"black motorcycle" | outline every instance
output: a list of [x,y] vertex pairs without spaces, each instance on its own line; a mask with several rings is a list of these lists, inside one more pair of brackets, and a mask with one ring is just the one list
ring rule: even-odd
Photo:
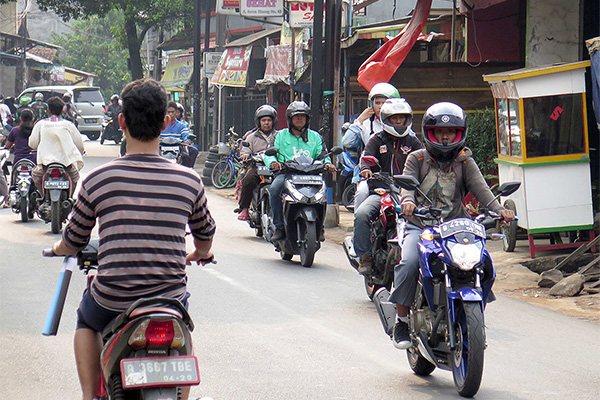
[[[277,252],[279,252],[282,259],[289,260],[295,255],[299,254],[301,259],[301,265],[308,267],[312,266],[315,254],[320,247],[320,242],[324,240],[321,234],[323,227],[327,203],[326,196],[326,185],[322,175],[326,166],[322,161],[313,159],[307,156],[299,156],[291,160],[283,162],[281,172],[286,174],[283,194],[283,216],[286,239],[273,243]],[[270,242],[275,230],[269,205],[265,205],[262,211],[268,217],[264,224],[265,230],[265,239]],[[341,154],[342,148],[334,147],[331,153],[323,154],[323,158],[331,154]],[[265,154],[272,156],[276,155],[278,150],[270,147]]]
[[40,196],[33,183],[32,178],[32,170],[37,165],[30,160],[25,158],[18,161],[13,167],[9,197],[9,203],[13,212],[19,214],[22,222],[26,222],[33,217],[37,207],[37,200]]
[[51,221],[51,229],[52,233],[57,234],[61,230],[63,221],[65,221],[73,206],[74,202],[72,195],[74,188],[70,177],[65,166],[58,163],[51,163],[47,168],[42,181],[43,191],[42,198],[38,200],[39,205],[37,209],[38,216],[47,223]]
[[120,144],[123,138],[123,133],[118,123],[117,117],[113,115],[113,113],[108,110],[105,114],[103,123],[102,124],[103,130],[100,139],[100,143],[103,144],[107,140],[111,140],[115,142],[115,144]]

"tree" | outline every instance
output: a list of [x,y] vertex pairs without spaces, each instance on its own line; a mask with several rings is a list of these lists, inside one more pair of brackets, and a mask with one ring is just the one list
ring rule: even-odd
[[181,25],[184,21],[189,22],[193,15],[193,2],[184,0],[72,0],[68,1],[60,0],[37,0],[40,9],[44,11],[52,10],[65,21],[73,19],[88,19],[94,16],[104,17],[112,10],[120,10],[124,16],[122,28],[118,30],[123,35],[125,47],[129,53],[129,60],[132,79],[141,79],[144,75],[140,51],[142,42],[148,30],[154,26],[158,26],[168,29]]
[[116,31],[116,27],[123,25],[124,18],[121,12],[113,10],[103,18],[95,16],[85,20],[77,20],[72,24],[73,33],[59,35],[54,33],[51,40],[64,48],[59,53],[59,61],[64,65],[96,74],[95,84],[101,88],[105,99],[109,99],[111,95],[119,92],[131,79],[127,66],[127,51],[120,45]]

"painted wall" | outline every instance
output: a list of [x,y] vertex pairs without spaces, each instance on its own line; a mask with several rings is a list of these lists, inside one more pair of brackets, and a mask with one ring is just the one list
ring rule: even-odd
[[579,1],[549,0],[528,0],[527,21],[526,66],[532,67],[561,62],[572,62],[579,61],[579,48],[580,44],[579,35],[579,26],[580,10]]

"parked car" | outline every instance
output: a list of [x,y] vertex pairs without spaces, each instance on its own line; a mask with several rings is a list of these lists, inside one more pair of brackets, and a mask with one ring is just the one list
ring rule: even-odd
[[98,140],[102,131],[102,123],[104,120],[104,111],[105,103],[99,87],[87,86],[39,86],[26,89],[18,96],[19,100],[22,96],[26,95],[33,99],[36,93],[42,93],[45,101],[54,96],[62,97],[65,92],[72,93],[72,100],[76,109],[80,115],[77,119],[79,131],[84,134],[91,140]]

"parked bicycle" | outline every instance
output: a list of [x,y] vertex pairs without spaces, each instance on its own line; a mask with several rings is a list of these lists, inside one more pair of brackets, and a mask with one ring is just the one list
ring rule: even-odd
[[234,127],[231,127],[226,135],[227,141],[227,148],[229,148],[229,153],[226,158],[223,158],[216,163],[213,167],[211,175],[211,180],[214,187],[220,189],[232,187],[241,179],[243,168],[242,162],[239,156],[239,149],[243,139],[234,131]]

